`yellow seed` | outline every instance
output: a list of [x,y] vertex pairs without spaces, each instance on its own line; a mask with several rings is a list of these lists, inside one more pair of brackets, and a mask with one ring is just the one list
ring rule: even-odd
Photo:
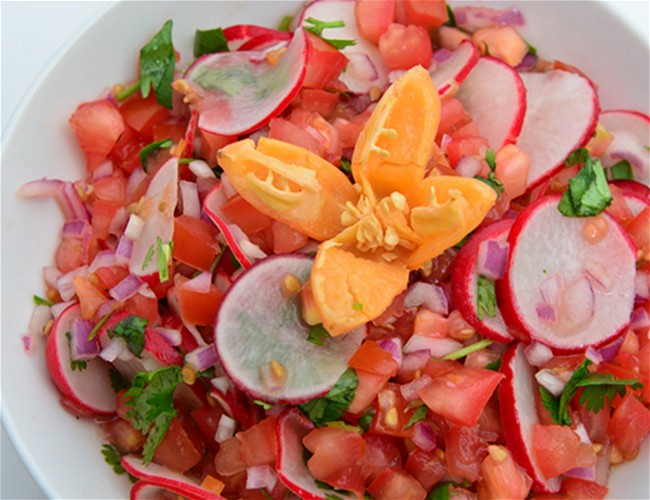
[[377,87],[373,87],[369,89],[369,93],[368,94],[370,98],[371,101],[374,102],[378,101],[382,95],[382,90]]
[[386,414],[385,418],[384,420],[386,425],[392,428],[396,428],[398,421],[398,413],[396,408],[392,407]]
[[613,465],[620,463],[623,461],[623,457],[619,449],[616,445],[612,445],[610,449],[609,455],[610,463]]
[[593,449],[596,454],[597,454],[601,451],[603,447],[601,444],[597,443],[593,443],[592,446]]
[[272,378],[275,383],[281,384],[285,382],[287,378],[287,373],[285,367],[279,363],[275,360],[271,360],[270,365],[269,363],[270,369],[270,373]]
[[43,329],[43,333],[47,336],[50,332],[54,323],[54,319],[50,319],[46,324]]
[[118,94],[123,91],[125,87],[124,86],[120,84],[115,84],[117,85],[114,85],[112,90],[114,95]]
[[446,457],[445,453],[442,449],[438,448],[437,447],[434,451],[434,452],[439,460],[444,463],[445,461],[446,463]]
[[281,284],[282,292],[285,297],[289,297],[297,295],[301,291],[302,285],[301,283],[295,275],[288,273],[283,276]]
[[188,385],[192,385],[195,383],[196,379],[196,371],[190,366],[186,364],[181,371],[182,381]]
[[490,455],[496,462],[501,462],[505,461],[508,457],[508,452],[501,446],[492,445],[488,447],[488,451]]

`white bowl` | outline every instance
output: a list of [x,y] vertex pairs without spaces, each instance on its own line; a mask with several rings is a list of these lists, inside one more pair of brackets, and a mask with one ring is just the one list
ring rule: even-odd
[[[17,199],[14,193],[22,183],[46,176],[72,180],[84,176],[83,159],[67,123],[67,118],[80,102],[96,99],[110,85],[134,78],[139,50],[168,18],[174,20],[174,45],[181,51],[183,64],[190,61],[194,30],[243,23],[276,26],[284,15],[292,13],[301,5],[295,2],[122,2],[108,9],[64,52],[58,55],[48,74],[41,79],[3,140],[2,163],[2,408],[3,423],[30,472],[49,498],[128,498],[129,481],[125,478],[116,476],[104,462],[100,450],[104,441],[98,428],[91,422],[79,421],[63,410],[45,367],[43,342],[33,354],[24,353],[21,340],[32,310],[31,295],[42,293],[41,267],[51,263],[63,220],[53,201],[36,202]],[[522,33],[544,58],[556,58],[579,67],[599,85],[602,109],[631,108],[649,113],[649,53],[646,3],[609,5],[587,2],[529,2],[518,2],[529,24]],[[610,498],[650,498],[648,479],[648,444],[647,439],[638,459],[613,471],[610,487]],[[634,18],[636,11],[645,17],[645,23]],[[629,27],[636,21],[637,28]]]

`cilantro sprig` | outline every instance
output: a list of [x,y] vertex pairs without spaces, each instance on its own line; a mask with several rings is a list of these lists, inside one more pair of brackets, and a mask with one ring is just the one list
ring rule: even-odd
[[143,464],[151,463],[156,449],[163,439],[172,420],[177,414],[173,404],[173,393],[177,386],[182,380],[180,367],[174,365],[149,372],[140,372],[133,378],[131,388],[124,393],[123,397],[125,405],[128,409],[126,416],[135,429],[139,430],[147,435],[143,450]]
[[426,418],[428,411],[428,407],[425,405],[420,405],[415,411],[411,417],[408,422],[404,427],[404,429],[407,429]]
[[477,281],[477,315],[480,320],[483,320],[485,314],[491,317],[496,317],[497,303],[496,298],[495,285],[493,281],[480,274]]
[[485,160],[489,167],[490,171],[487,176],[488,177],[478,175],[474,176],[474,178],[483,182],[492,188],[497,193],[497,200],[505,190],[505,189],[501,181],[498,180],[495,173],[496,165],[496,155],[494,151],[488,148],[485,155]]
[[146,165],[148,157],[156,150],[161,149],[171,148],[173,144],[173,139],[169,138],[153,142],[143,147],[140,151],[139,155],[141,164],[146,173],[147,170]]
[[357,45],[355,40],[334,39],[323,38],[323,30],[330,28],[342,28],[346,26],[343,20],[334,21],[323,21],[310,17],[305,19],[305,23],[312,25],[304,27],[304,30],[315,35],[322,39],[336,48],[340,50],[346,47]]
[[218,28],[207,30],[196,30],[194,39],[193,52],[194,57],[197,58],[203,55],[219,52],[225,52],[229,51],[228,44],[222,28],[218,27]]
[[323,346],[326,340],[332,337],[323,326],[322,324],[318,324],[310,327],[308,336],[306,340],[311,343],[318,346]]
[[173,22],[169,19],[161,29],[140,51],[140,91],[143,98],[147,98],[152,88],[153,88],[158,103],[168,108],[172,109],[172,97],[173,91],[171,85],[173,81],[176,61],[172,38],[172,30]]
[[145,329],[148,323],[146,319],[134,315],[130,315],[112,328],[107,331],[110,338],[119,338],[123,339],[131,352],[138,357],[141,357],[141,354],[144,348]]
[[606,397],[611,403],[616,395],[624,396],[627,386],[637,389],[643,386],[635,379],[617,379],[612,374],[590,373],[588,367],[593,363],[589,360],[585,360],[573,373],[559,398],[555,398],[548,390],[540,386],[539,391],[544,405],[555,423],[561,425],[571,425],[572,421],[569,411],[569,404],[581,387],[583,390],[579,400],[581,404],[585,404],[588,410],[596,413],[602,410],[605,404]]
[[609,189],[603,168],[599,159],[592,158],[584,147],[572,152],[564,163],[568,166],[583,164],[576,176],[569,180],[568,188],[564,193],[558,205],[558,209],[563,215],[571,217],[589,217],[598,215],[606,209],[611,203],[613,198]]
[[329,392],[324,396],[312,400],[307,403],[299,405],[300,410],[317,426],[323,426],[332,421],[340,420],[352,402],[359,382],[357,374],[354,370],[349,368],[341,376]]

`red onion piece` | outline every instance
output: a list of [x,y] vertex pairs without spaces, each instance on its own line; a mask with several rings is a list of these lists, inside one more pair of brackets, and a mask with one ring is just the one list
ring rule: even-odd
[[346,69],[346,77],[364,82],[371,82],[377,80],[379,76],[377,69],[371,58],[364,52],[350,52],[346,51],[345,55],[350,60]]
[[63,192],[65,199],[71,211],[75,218],[90,221],[88,210],[84,203],[81,200],[75,186],[72,182],[64,182]]
[[216,377],[210,380],[213,387],[222,393],[226,394],[232,386],[230,379],[226,376],[222,376],[220,377]]
[[115,250],[115,258],[116,264],[121,265],[128,265],[130,261],[132,255],[134,243],[133,239],[125,235],[122,235],[119,240],[117,246]]
[[599,349],[599,353],[602,358],[604,362],[612,362],[616,358],[624,339],[623,335],[613,342]]
[[433,338],[420,335],[412,335],[404,347],[404,353],[410,353],[422,350],[428,350],[431,357],[440,358],[450,353],[463,347],[462,343],[450,338]]
[[597,366],[604,361],[602,354],[592,346],[589,346],[585,352],[585,358],[591,360],[593,364]]
[[129,299],[138,293],[146,284],[137,276],[133,274],[129,274],[129,275],[108,291],[110,295],[114,300],[123,302]]
[[635,301],[640,302],[647,301],[650,297],[650,277],[647,271],[637,270],[635,282]]
[[531,366],[539,367],[543,365],[549,361],[553,356],[551,349],[547,346],[538,342],[533,342],[527,346],[524,350],[524,354],[528,361]]
[[412,438],[414,444],[419,448],[425,451],[433,451],[436,447],[436,434],[432,424],[421,421],[415,424],[415,430],[414,435]]
[[440,149],[442,153],[446,153],[448,145],[453,141],[451,137],[447,134],[443,134],[441,141],[441,144]]
[[408,288],[404,301],[404,307],[409,308],[422,306],[431,311],[443,315],[447,315],[449,311],[449,306],[447,297],[442,287],[437,285],[423,282],[416,282]]
[[257,466],[249,467],[246,471],[246,489],[252,490],[256,489],[263,488],[267,491],[272,491],[277,481],[277,476],[274,469],[268,465],[259,465]]
[[379,346],[384,350],[388,352],[398,364],[400,367],[402,362],[403,357],[402,350],[402,342],[401,338],[397,337],[393,337],[393,338],[382,340],[378,342]]
[[94,169],[92,173],[92,180],[95,181],[112,176],[114,168],[112,162],[107,160]]
[[88,338],[94,327],[94,323],[79,317],[73,321],[70,330],[70,359],[79,361],[93,359],[99,354],[100,349],[97,337],[90,340]]
[[433,52],[432,58],[432,62],[441,63],[445,61],[451,57],[453,53],[452,51],[444,48],[439,48]]
[[570,477],[580,479],[588,481],[596,481],[596,465],[586,467],[577,467],[565,472],[563,476]]
[[555,308],[551,305],[545,303],[541,303],[536,306],[536,313],[539,319],[551,323],[555,323],[557,320],[557,316]]
[[107,301],[100,305],[97,311],[97,316],[99,317],[103,317],[110,313],[111,313],[115,310],[118,303],[117,301],[111,299]]
[[88,222],[85,220],[75,219],[73,220],[69,220],[64,223],[62,233],[64,237],[72,237],[83,238],[84,235],[89,226]]
[[128,179],[125,193],[127,199],[133,195],[135,191],[146,178],[147,174],[142,167],[138,167],[132,172]]
[[30,353],[34,351],[36,345],[34,337],[32,334],[26,334],[21,337],[21,339],[23,343],[23,347],[25,352]]
[[212,282],[212,278],[211,273],[207,272],[203,272],[184,283],[182,286],[183,289],[190,290],[195,292],[204,294],[209,293],[211,286]]
[[67,273],[60,276],[57,280],[57,287],[59,294],[64,301],[68,301],[75,295],[75,291],[72,284],[73,278],[78,275],[83,276],[87,276],[88,272],[88,266],[82,266]]
[[195,160],[189,163],[189,168],[192,173],[199,179],[206,178],[217,178],[214,172],[205,161],[201,160]]
[[508,243],[495,240],[489,240],[480,245],[476,264],[477,273],[493,280],[501,279],[504,274],[509,247]]
[[98,252],[90,264],[88,268],[88,273],[94,273],[97,269],[105,267],[112,267],[117,264],[116,259],[115,251],[111,250],[103,250]]
[[[410,403],[419,399],[420,399],[419,390],[429,384],[432,380],[430,376],[426,375],[421,376],[416,378],[410,382],[402,385],[400,385],[400,391],[406,402]],[[427,359],[429,357],[427,351]]]
[[398,70],[393,70],[389,72],[387,76],[388,80],[388,82],[392,84],[393,83],[395,82],[406,73],[406,70],[400,69],[396,69]]
[[632,313],[629,327],[633,330],[641,330],[646,329],[650,327],[650,316],[647,310],[643,307],[637,307]]
[[520,11],[516,8],[504,9],[497,9],[485,7],[479,7],[467,6],[465,7],[458,7],[454,9],[454,13],[457,26],[461,29],[472,33],[481,28],[485,27],[498,25],[502,26],[507,25],[519,27],[525,25],[525,21]]
[[111,339],[105,347],[99,352],[99,357],[106,361],[111,363],[117,359],[124,350],[128,350],[126,343],[120,338],[116,337]]
[[398,375],[403,374],[408,374],[424,368],[430,357],[429,351],[427,350],[414,351],[416,352],[407,353],[405,352],[403,357],[402,364],[398,372]]
[[519,72],[529,71],[534,70],[537,64],[539,57],[528,52],[519,65],[515,69]]
[[56,285],[57,280],[62,274],[60,270],[53,266],[47,266],[43,268],[43,274],[44,280],[48,286],[52,288],[56,288],[57,284]]
[[471,156],[462,156],[454,168],[455,168],[456,172],[463,177],[473,177],[479,174],[482,168],[482,164],[480,160]]
[[201,210],[197,186],[196,183],[183,180],[179,182],[182,206],[182,214],[198,218]]
[[62,211],[66,220],[75,218],[74,213],[64,193],[64,181],[43,178],[39,180],[26,183],[20,186],[17,192],[17,196],[25,198],[38,198],[36,199],[54,198]]
[[122,235],[130,217],[129,213],[124,207],[120,207],[116,212],[114,216],[111,220],[108,231],[111,235],[118,237]]
[[53,304],[50,309],[52,314],[53,318],[56,319],[60,316],[61,313],[71,305],[77,301],[67,301],[59,303]]
[[191,363],[197,371],[204,371],[218,363],[217,353],[213,343],[206,346],[199,347],[188,353],[185,358],[187,363]]
[[543,369],[538,371],[535,375],[535,377],[540,386],[544,387],[547,390],[554,396],[559,397],[562,393],[567,382],[556,373],[549,369]]
[[232,437],[233,437],[236,425],[237,424],[235,420],[224,414],[223,414],[219,421],[217,430],[215,436],[215,441],[220,443]]
[[182,342],[182,334],[179,329],[175,329],[159,327],[154,327],[155,332],[165,339],[170,345],[175,346],[179,346]]

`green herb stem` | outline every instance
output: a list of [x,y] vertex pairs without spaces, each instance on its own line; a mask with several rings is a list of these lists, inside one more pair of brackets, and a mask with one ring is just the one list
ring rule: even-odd
[[457,360],[467,356],[472,353],[483,349],[491,345],[494,341],[487,339],[483,339],[470,345],[449,353],[441,358],[444,360]]
[[120,102],[125,100],[134,94],[139,90],[140,86],[140,80],[137,80],[136,82],[116,93],[114,97]]

